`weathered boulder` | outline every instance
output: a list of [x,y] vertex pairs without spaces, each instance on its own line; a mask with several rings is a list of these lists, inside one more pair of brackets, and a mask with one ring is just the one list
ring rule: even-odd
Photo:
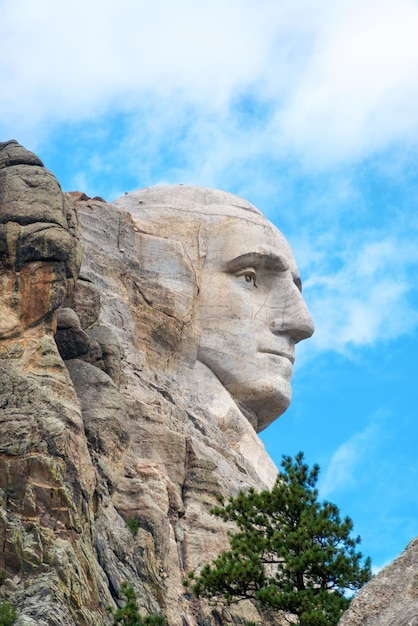
[[393,562],[387,566],[380,572],[364,587],[360,591],[351,603],[349,608],[340,621],[338,626],[418,626],[418,538],[410,543],[402,554]]
[[57,313],[57,330],[55,334],[55,338],[61,357],[66,360],[78,357],[84,357],[89,358],[91,348],[89,337],[86,332],[82,329],[79,317],[75,311],[68,307],[60,307]]

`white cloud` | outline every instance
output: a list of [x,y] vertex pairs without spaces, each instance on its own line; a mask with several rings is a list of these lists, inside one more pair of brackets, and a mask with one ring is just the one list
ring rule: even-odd
[[32,133],[34,139],[42,133],[53,132],[52,123],[97,118],[109,111],[146,112],[146,123],[169,131],[178,117],[186,116],[196,143],[187,145],[187,150],[209,150],[209,167],[214,154],[202,129],[212,125],[218,137],[228,139],[237,96],[249,93],[263,112],[263,129],[237,128],[244,140],[224,155],[218,152],[218,160],[228,162],[231,151],[236,159],[241,147],[271,155],[294,154],[312,167],[362,157],[399,140],[416,142],[418,127],[418,50],[414,42],[418,26],[418,7],[415,0],[354,0],[344,2],[296,0],[224,1],[160,0],[74,0],[70,4],[48,0],[5,0],[0,6],[2,33],[0,44],[0,73],[4,87],[0,94],[1,132]]
[[[53,0],[40,0],[35,4],[29,0],[13,0],[2,4],[0,12],[3,27],[2,48],[2,75],[6,72],[12,88],[2,93],[2,103],[12,114],[14,106],[42,115],[53,115],[65,119],[66,115],[93,115],[107,106],[128,107],[141,104],[142,99],[167,98],[166,102],[206,104],[211,109],[233,96],[235,92],[262,75],[268,62],[275,21],[271,17],[273,2],[266,1],[262,12],[254,3],[232,0],[227,4],[217,0],[207,3],[184,0],[174,3],[167,0],[146,0],[139,3],[132,0],[75,0],[70,4],[58,3]],[[32,103],[19,100],[24,95],[32,95]]]
[[306,159],[317,164],[322,159],[327,162],[353,157],[362,157],[395,141],[417,139],[418,123],[418,112],[414,104],[418,94],[418,49],[416,45],[416,34],[418,26],[418,3],[405,0],[394,1],[387,0],[382,2],[358,2],[322,3],[322,22],[317,25],[316,38],[308,63],[296,79],[296,84],[289,94],[285,107],[278,112],[278,129],[285,134],[288,144],[303,154]]

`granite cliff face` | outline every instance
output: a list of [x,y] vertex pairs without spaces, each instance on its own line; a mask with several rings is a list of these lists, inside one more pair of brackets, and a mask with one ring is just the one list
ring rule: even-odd
[[[208,512],[219,494],[234,494],[250,485],[260,488],[273,483],[277,471],[250,423],[228,392],[200,363],[191,377],[196,359],[195,298],[199,290],[195,269],[176,243],[149,237],[126,210],[78,193],[63,195],[54,176],[44,168],[38,158],[14,142],[0,144],[0,249],[1,257],[0,408],[0,601],[7,600],[17,608],[17,626],[44,625],[69,626],[111,623],[105,608],[120,603],[120,583],[132,582],[144,613],[162,613],[170,626],[230,624],[281,624],[279,617],[259,614],[249,602],[230,609],[212,608],[191,598],[182,585],[184,574],[201,566],[228,546],[226,528]],[[170,264],[172,271],[164,293],[156,273],[147,263],[149,259]],[[126,523],[135,519],[139,531],[134,535]]]

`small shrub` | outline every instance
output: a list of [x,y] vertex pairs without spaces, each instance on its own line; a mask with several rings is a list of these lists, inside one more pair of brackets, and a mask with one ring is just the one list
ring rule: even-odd
[[139,528],[139,520],[136,518],[132,518],[126,522],[126,524],[130,530],[133,536],[136,536],[138,532]]
[[113,621],[112,626],[165,626],[165,619],[161,616],[158,615],[142,617],[140,615],[135,592],[132,586],[125,582],[121,584],[121,593],[126,599],[124,606],[112,612],[113,614]]
[[14,608],[7,602],[3,602],[5,603],[0,604],[0,626],[12,626],[16,619],[16,614]]

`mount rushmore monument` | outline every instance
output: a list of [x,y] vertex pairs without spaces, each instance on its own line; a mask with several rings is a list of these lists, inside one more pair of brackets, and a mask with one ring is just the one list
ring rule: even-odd
[[[283,623],[281,617],[268,612],[262,614],[248,601],[229,608],[214,607],[191,596],[181,583],[188,571],[196,571],[229,545],[226,525],[209,514],[218,494],[235,495],[240,489],[272,487],[278,472],[257,434],[286,410],[291,399],[291,380],[296,344],[312,335],[313,323],[301,294],[300,279],[292,253],[282,234],[250,203],[224,191],[179,185],[151,188],[129,193],[109,204],[79,192],[63,193],[57,181],[36,156],[14,141],[0,143],[0,546],[0,601],[8,600],[17,608],[16,626],[95,626],[112,622],[105,607],[121,605],[120,583],[131,581],[143,614],[162,614],[170,626],[245,625],[248,621],[275,626]],[[343,624],[389,624],[389,621],[362,621],[356,618]],[[133,519],[138,530],[135,535],[128,526]]]

